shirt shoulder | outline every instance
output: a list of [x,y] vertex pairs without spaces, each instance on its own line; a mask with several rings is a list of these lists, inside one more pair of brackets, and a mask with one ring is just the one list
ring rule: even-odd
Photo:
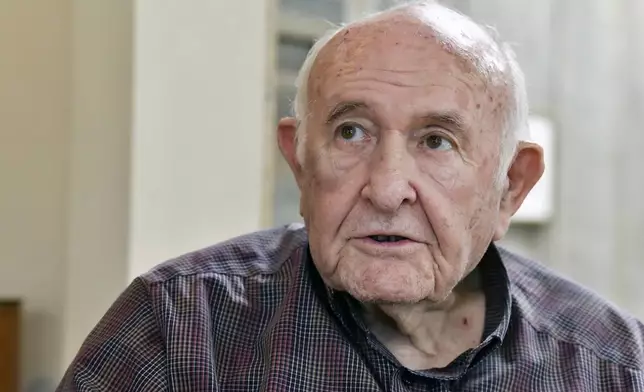
[[68,368],[56,391],[119,391],[132,390],[132,385],[139,391],[164,391],[168,389],[167,380],[167,364],[164,348],[164,343],[145,283],[136,278],[119,297],[87,337],[73,361]]
[[144,281],[148,284],[155,284],[164,283],[179,277],[186,277],[205,274],[231,275],[243,277],[276,273],[292,255],[295,250],[306,245],[307,237],[303,224],[292,224],[287,226],[264,230],[236,237],[212,246],[180,256],[160,264],[140,277]]
[[644,325],[638,320],[588,289],[556,273],[544,265],[499,248],[499,252],[508,272],[512,287],[512,295],[520,318],[541,334],[545,334],[561,343],[574,345],[589,351],[599,359],[622,367],[640,371],[644,370]]
[[[238,351],[242,345],[235,345],[240,339],[257,336],[264,324],[257,319],[257,314],[267,319],[281,302],[281,289],[290,282],[277,274],[298,249],[306,245],[306,233],[302,225],[291,225],[240,236],[213,246],[166,261],[134,280],[119,297],[88,336],[66,373],[57,390],[62,391],[114,390],[161,391],[170,389],[170,383],[178,377],[190,384],[192,390],[214,390],[217,384],[212,376],[214,362],[211,351],[215,346],[222,352]],[[246,303],[262,305],[261,312]],[[186,375],[194,375],[192,379],[185,379]],[[274,274],[267,280],[266,274]]]

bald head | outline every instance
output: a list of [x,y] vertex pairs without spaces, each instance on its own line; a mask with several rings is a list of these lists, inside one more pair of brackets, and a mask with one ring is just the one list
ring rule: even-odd
[[[486,88],[493,89],[498,99],[497,115],[499,119],[497,132],[501,135],[499,157],[499,177],[505,172],[511,161],[517,141],[528,139],[527,118],[527,99],[523,75],[510,48],[496,39],[494,32],[476,23],[464,15],[431,1],[417,1],[400,5],[355,21],[341,28],[330,31],[318,40],[310,52],[299,73],[296,85],[297,91],[293,107],[294,114],[298,124],[297,139],[299,161],[304,162],[307,121],[310,115],[311,104],[323,83],[320,70],[326,70],[330,65],[350,61],[359,55],[378,56],[396,61],[395,48],[400,46],[413,47],[421,57],[431,51],[435,54],[439,51],[453,56],[458,60],[462,71],[479,79]],[[349,72],[349,68],[339,67],[338,73]],[[403,55],[410,56],[410,50]]]

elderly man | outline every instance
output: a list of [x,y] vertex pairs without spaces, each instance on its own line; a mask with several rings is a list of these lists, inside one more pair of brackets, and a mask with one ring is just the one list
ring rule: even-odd
[[167,262],[134,281],[92,332],[61,382],[60,391],[637,391],[644,391],[644,329],[642,324],[591,293],[538,264],[496,247],[493,243],[503,237],[512,216],[543,172],[542,149],[526,141],[527,102],[523,77],[510,50],[481,27],[460,14],[433,3],[421,2],[401,6],[353,23],[326,36],[315,45],[300,72],[294,117],[279,121],[278,144],[299,185],[305,228],[290,226],[247,235]]

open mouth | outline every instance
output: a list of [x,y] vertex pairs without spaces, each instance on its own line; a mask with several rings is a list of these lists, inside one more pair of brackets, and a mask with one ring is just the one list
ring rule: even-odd
[[373,236],[369,236],[369,238],[377,242],[384,243],[389,243],[405,241],[410,240],[406,237],[393,235],[371,235]]

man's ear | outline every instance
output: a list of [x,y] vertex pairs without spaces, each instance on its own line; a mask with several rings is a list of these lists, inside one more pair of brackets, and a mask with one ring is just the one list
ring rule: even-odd
[[519,142],[514,160],[508,171],[500,204],[500,212],[494,236],[494,240],[500,240],[508,230],[512,216],[517,212],[528,194],[541,177],[544,171],[545,165],[543,159],[543,149],[539,145],[529,142]]
[[297,123],[296,119],[291,117],[285,117],[279,121],[277,129],[277,142],[282,155],[287,162],[293,172],[295,179],[301,190],[301,177],[302,171],[301,162],[298,161],[297,152],[297,143],[296,139]]

